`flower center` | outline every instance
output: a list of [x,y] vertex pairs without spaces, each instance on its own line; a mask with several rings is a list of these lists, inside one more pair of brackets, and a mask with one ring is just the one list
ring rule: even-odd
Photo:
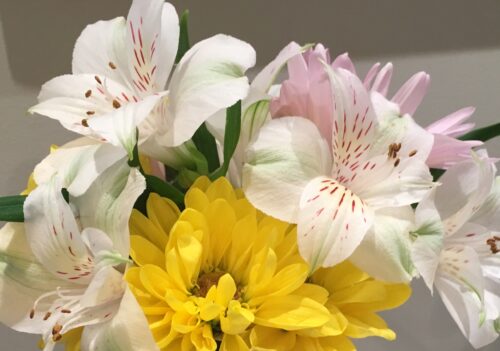
[[205,273],[199,276],[196,286],[193,289],[193,295],[200,297],[205,297],[211,287],[217,285],[219,279],[226,273],[219,271],[214,271],[212,272]]

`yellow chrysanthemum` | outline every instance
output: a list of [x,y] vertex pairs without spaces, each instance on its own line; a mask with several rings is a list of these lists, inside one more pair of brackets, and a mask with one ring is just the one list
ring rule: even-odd
[[[296,243],[296,227],[261,214],[245,199],[241,191],[233,189],[226,179],[221,178],[213,183],[203,176],[188,191],[185,201],[186,209],[181,213],[174,203],[151,193],[147,203],[147,217],[134,210],[130,220],[131,238],[131,255],[136,265],[127,271],[126,278],[145,314],[159,348],[163,350],[222,350],[227,351],[262,350],[316,350],[341,351],[354,349],[348,337],[360,337],[375,335],[392,338],[393,334],[374,313],[378,310],[397,306],[407,298],[409,290],[407,286],[389,285],[371,279],[348,263],[320,271],[308,279],[309,268],[299,255]],[[359,292],[350,298],[349,292]]]

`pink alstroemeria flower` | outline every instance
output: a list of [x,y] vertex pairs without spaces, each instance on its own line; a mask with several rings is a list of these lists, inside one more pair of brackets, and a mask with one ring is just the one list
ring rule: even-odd
[[[332,128],[329,124],[331,120],[331,101],[328,97],[330,90],[327,75],[322,66],[321,61],[330,64],[335,68],[342,68],[356,74],[354,65],[346,53],[338,56],[332,63],[328,50],[319,44],[301,56],[296,57],[288,63],[289,79],[282,84],[280,96],[271,102],[271,113],[274,118],[293,115],[308,116],[319,128],[323,137],[328,138],[328,131]],[[405,82],[389,101],[387,97],[393,72],[393,66],[391,62],[380,68],[380,63],[375,63],[363,79],[363,84],[371,93],[371,98],[379,118],[383,118],[387,114],[408,115],[413,116],[427,92],[430,82],[430,76],[424,72],[418,72]],[[463,141],[456,138],[474,129],[475,123],[466,122],[474,112],[474,107],[466,107],[440,119],[425,129],[434,135],[434,142],[432,150],[426,162],[429,167],[434,168],[447,169],[457,163],[470,158],[472,148],[482,145],[481,141]]]

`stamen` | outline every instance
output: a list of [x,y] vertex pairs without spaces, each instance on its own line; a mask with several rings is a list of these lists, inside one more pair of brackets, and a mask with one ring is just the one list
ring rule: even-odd
[[500,237],[498,236],[494,236],[486,240],[486,244],[489,246],[492,253],[493,254],[497,254],[500,250],[497,245],[497,241],[500,242]]
[[87,119],[82,119],[81,124],[85,127],[89,127]]
[[400,164],[400,160],[398,157],[394,163],[394,167],[396,167]]
[[95,111],[87,111],[86,114],[90,116],[95,114]]
[[85,94],[85,97],[88,98],[92,95],[92,90],[87,90]]
[[416,155],[417,154],[417,150],[413,150],[407,155],[410,157],[412,157]]
[[121,107],[121,104],[117,101],[119,100],[114,99],[112,103],[114,108],[117,109]]
[[52,331],[52,335],[56,335],[59,334],[63,327],[63,326],[58,323],[56,323],[53,328]]
[[49,319],[52,314],[51,312],[47,312],[44,317],[43,320],[45,321]]
[[94,77],[98,84],[102,84],[102,83],[101,79],[97,76]]
[[71,310],[67,309],[62,309],[61,312],[62,313],[68,314],[71,313]]
[[30,312],[30,316],[29,314],[30,319],[33,319],[35,315],[35,311],[33,308]]
[[57,334],[53,335],[53,341],[56,342],[60,341],[62,339],[62,335],[60,334]]
[[117,68],[115,64],[113,62],[109,62],[109,67],[114,70],[115,69]]

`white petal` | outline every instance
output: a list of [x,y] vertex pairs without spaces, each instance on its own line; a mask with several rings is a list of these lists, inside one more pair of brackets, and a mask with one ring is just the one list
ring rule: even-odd
[[125,43],[126,23],[124,17],[119,17],[112,20],[106,21],[99,21],[86,27],[77,40],[73,52],[72,71],[74,75],[83,74],[91,74],[109,78],[128,88],[131,92],[135,89],[131,85],[131,79],[127,60]]
[[375,212],[374,224],[358,247],[350,258],[352,262],[368,274],[376,279],[392,282],[408,282],[412,279],[414,269],[411,257],[411,247],[409,233],[414,221],[412,208],[408,207],[403,207],[399,208],[387,208],[382,211]]
[[483,203],[479,209],[472,217],[470,221],[481,225],[492,230],[499,230],[500,226],[500,177],[496,177],[493,187],[491,192],[487,198]]
[[251,89],[254,90],[259,91],[263,93],[267,93],[272,84],[274,83],[281,71],[285,66],[288,61],[293,57],[303,52],[309,46],[302,47],[295,42],[291,42],[284,48],[280,52],[275,59],[268,64],[263,70],[259,72],[252,82]]
[[303,190],[310,180],[322,174],[327,174],[330,168],[331,158],[326,141],[321,136],[315,125],[307,119],[296,117],[284,117],[267,123],[260,131],[256,139],[248,149],[243,174],[243,188],[249,200],[258,208],[268,214],[285,221],[297,223],[299,206]]
[[442,224],[441,219],[434,204],[435,188],[424,200],[419,203],[415,213],[415,228],[414,233],[417,237],[412,244],[412,256],[414,265],[424,280],[429,289],[433,291],[434,280],[439,266],[441,252],[443,248],[444,228]]
[[446,171],[440,179],[441,185],[436,192],[436,206],[445,224],[446,235],[451,235],[470,219],[486,200],[491,191],[495,177],[495,167],[485,158],[475,156],[471,159],[457,164]]
[[134,84],[139,94],[146,95],[152,92],[164,90],[166,83],[176,56],[179,37],[179,20],[174,7],[162,0],[134,0],[127,17],[126,43],[130,73]]
[[73,200],[79,210],[80,221],[83,227],[92,227],[100,229],[108,235],[113,243],[114,249],[126,259],[129,254],[129,236],[128,221],[134,204],[139,195],[145,190],[145,182],[144,178],[137,169],[131,168],[125,163],[120,162],[109,168],[105,172],[101,174],[84,195]]
[[164,137],[166,146],[177,146],[189,139],[200,125],[217,111],[230,106],[236,102],[245,98],[249,89],[248,79],[244,75],[245,71],[255,64],[255,51],[249,44],[234,38],[223,35],[216,35],[193,46],[184,56],[177,66],[173,74],[170,85],[170,101],[166,124],[166,133]]
[[125,157],[126,155],[123,149],[115,147],[109,144],[102,144],[88,138],[80,138],[62,146],[51,153],[35,167],[34,176],[36,184],[42,184],[49,181],[56,174],[63,179],[63,186],[67,188],[70,194],[74,196],[79,196],[85,192],[91,184],[102,172],[121,159],[126,162]]
[[308,183],[301,197],[298,227],[298,244],[301,255],[309,263],[312,272],[320,267],[329,267],[339,263],[349,257],[360,243],[372,224],[373,216],[372,210],[365,205],[363,201],[349,190],[333,179],[325,177],[317,177]]
[[62,186],[61,181],[55,176],[50,182],[38,186],[27,198],[24,204],[25,225],[26,235],[34,255],[43,266],[57,277],[78,284],[88,284],[91,277],[93,260],[81,238],[78,224],[70,206],[65,200],[61,192]]
[[44,84],[38,98],[40,103],[30,108],[29,113],[37,113],[59,121],[64,127],[79,134],[91,136],[98,139],[103,138],[98,132],[87,127],[91,120],[100,118],[103,115],[114,112],[117,104],[122,105],[137,98],[128,88],[109,78],[101,77],[91,74],[82,74],[78,75],[65,75],[57,77]]
[[129,289],[127,289],[121,302],[118,312],[111,321],[104,324],[86,327],[82,336],[82,351],[112,351],[116,350],[125,351],[152,351],[159,350],[154,340],[148,325],[148,322],[140,307]]
[[90,307],[97,306],[111,302],[121,298],[125,290],[126,284],[121,273],[112,267],[108,266],[99,270],[94,276],[86,291],[81,297],[80,304],[85,307]]
[[493,323],[484,323],[482,320],[482,308],[480,303],[475,295],[469,291],[463,289],[460,285],[453,281],[448,279],[440,279],[436,281],[436,286],[446,307],[464,335],[475,348],[478,349],[491,343],[498,338],[498,334],[493,327]]
[[105,115],[88,120],[88,125],[92,131],[114,145],[123,147],[127,151],[129,158],[133,158],[133,150],[137,142],[137,129],[141,123],[149,116],[152,111],[162,98],[161,94],[146,97],[137,103],[130,103],[120,108]]
[[39,319],[30,319],[29,316],[35,300],[41,295],[54,290],[59,286],[63,288],[69,285],[65,282],[57,278],[44,268],[35,258],[26,239],[24,228],[24,224],[12,223],[7,223],[0,231],[0,297],[0,322],[16,330],[25,332],[36,333],[40,333],[42,328]]
[[82,239],[89,249],[93,255],[95,257],[99,252],[104,251],[109,251],[113,250],[113,243],[106,233],[98,229],[88,227],[83,230],[81,234]]

